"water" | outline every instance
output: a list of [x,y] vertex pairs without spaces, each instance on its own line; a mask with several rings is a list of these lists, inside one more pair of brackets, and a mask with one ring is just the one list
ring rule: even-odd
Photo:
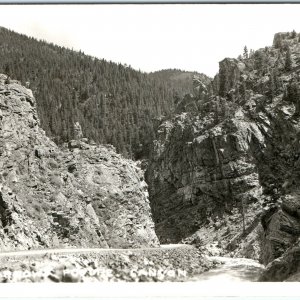
[[215,268],[196,276],[190,280],[193,281],[204,281],[209,282],[213,281],[220,282],[253,282],[257,281],[260,275],[264,268],[264,266],[260,264],[256,261],[251,259],[241,258],[233,258],[225,257],[213,256],[207,258],[210,260],[222,263]]

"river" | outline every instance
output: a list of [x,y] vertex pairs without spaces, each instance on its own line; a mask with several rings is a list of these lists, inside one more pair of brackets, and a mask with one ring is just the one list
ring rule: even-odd
[[251,259],[241,258],[233,258],[216,256],[208,257],[209,260],[215,261],[221,263],[215,268],[194,277],[189,281],[219,281],[223,283],[226,282],[253,282],[257,281],[260,275],[264,268],[264,266],[260,264],[256,261]]

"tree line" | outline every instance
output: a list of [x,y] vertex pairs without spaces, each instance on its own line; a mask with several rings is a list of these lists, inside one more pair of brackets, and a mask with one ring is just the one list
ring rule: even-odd
[[0,28],[0,72],[6,74],[32,89],[37,101],[37,108],[42,127],[51,138],[58,144],[66,142],[74,137],[74,124],[78,121],[82,128],[84,136],[98,143],[114,145],[118,152],[132,158],[138,158],[147,157],[150,145],[155,135],[155,117],[170,114],[174,108],[174,96],[183,89],[180,83],[175,86],[166,80],[162,80],[161,76],[150,75],[136,70],[128,66],[85,55],[82,51],[75,51],[13,32],[4,28]]

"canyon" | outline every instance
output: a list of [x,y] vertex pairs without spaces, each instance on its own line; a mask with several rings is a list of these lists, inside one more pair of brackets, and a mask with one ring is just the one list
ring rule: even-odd
[[[275,34],[273,45],[252,52],[236,59],[227,57],[219,63],[219,72],[213,79],[195,74],[193,93],[178,98],[173,111],[156,117],[157,128],[148,157],[135,161],[118,154],[113,145],[96,143],[93,139],[84,137],[80,122],[74,122],[72,130],[74,138],[57,146],[42,130],[37,110],[38,104],[31,90],[7,75],[0,75],[0,246],[3,253],[1,272],[17,270],[30,271],[32,264],[41,269],[52,268],[48,278],[23,279],[29,281],[77,282],[82,281],[186,281],[186,278],[162,278],[144,275],[133,277],[129,267],[134,264],[136,269],[157,266],[168,269],[186,269],[190,280],[227,272],[231,268],[239,267],[242,274],[250,266],[253,271],[246,279],[264,281],[298,281],[300,272],[299,255],[300,243],[300,147],[300,34],[287,32]],[[73,267],[91,267],[93,261],[106,270],[114,270],[111,277],[65,277],[62,270]],[[27,251],[37,256],[20,262],[13,251]],[[1,278],[2,282],[14,282],[19,280],[11,274],[11,278]],[[64,249],[84,249],[76,254]],[[50,253],[36,253],[48,249]]]

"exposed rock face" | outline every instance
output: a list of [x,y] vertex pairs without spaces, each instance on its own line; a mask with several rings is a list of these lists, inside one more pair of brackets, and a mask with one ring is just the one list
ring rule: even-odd
[[142,171],[131,161],[123,158],[115,152],[112,146],[103,146],[89,145],[86,139],[71,141],[66,149],[60,149],[48,138],[39,126],[35,100],[31,92],[13,80],[10,84],[5,84],[5,76],[1,74],[0,79],[0,192],[0,249],[23,249],[43,247],[81,246],[86,247],[124,247],[157,246],[158,242],[151,217],[147,188]]
[[297,239],[300,235],[300,220],[299,216],[292,211],[296,204],[299,210],[300,201],[298,200],[300,199],[298,194],[293,193],[282,197],[284,199],[280,209],[276,210],[272,210],[264,215],[262,220],[265,231],[265,238],[263,239],[262,260],[266,264],[279,257],[284,254],[287,249],[297,241]]
[[284,253],[282,257],[278,258],[273,261],[268,265],[260,278],[260,281],[287,281],[291,282],[300,280],[300,245],[299,240],[294,246],[289,249]]
[[219,65],[219,92],[220,96],[225,97],[230,90],[236,87],[235,85],[239,82],[241,71],[245,68],[244,64],[240,62],[240,63],[235,59],[226,58],[220,62]]
[[[300,234],[300,220],[299,216],[300,196],[298,187],[300,182],[300,165],[299,140],[300,124],[298,107],[300,102],[300,84],[299,75],[300,52],[299,35],[281,35],[283,48],[268,47],[258,50],[245,60],[227,59],[220,62],[220,72],[212,84],[217,94],[210,97],[208,103],[203,103],[200,112],[185,111],[162,123],[159,128],[158,137],[154,145],[146,177],[149,185],[150,199],[158,237],[163,242],[184,240],[192,242],[198,239],[203,244],[217,242],[223,251],[234,251],[232,255],[259,258],[266,264],[279,257],[295,243]],[[291,53],[292,70],[287,70],[286,65],[287,50]]]
[[160,126],[159,133],[159,138],[156,142],[153,157],[147,173],[154,216],[157,227],[157,233],[162,242],[170,241],[175,242],[187,237],[202,227],[209,228],[207,234],[202,233],[201,238],[210,242],[219,235],[220,240],[225,236],[234,238],[242,227],[242,210],[245,205],[245,227],[252,226],[253,221],[258,223],[257,215],[260,209],[258,201],[261,197],[262,192],[255,160],[253,153],[260,150],[259,145],[264,146],[264,137],[256,123],[247,121],[243,116],[230,119],[225,122],[215,125],[211,115],[204,118],[194,117],[186,113],[176,117],[171,121],[167,121]]

